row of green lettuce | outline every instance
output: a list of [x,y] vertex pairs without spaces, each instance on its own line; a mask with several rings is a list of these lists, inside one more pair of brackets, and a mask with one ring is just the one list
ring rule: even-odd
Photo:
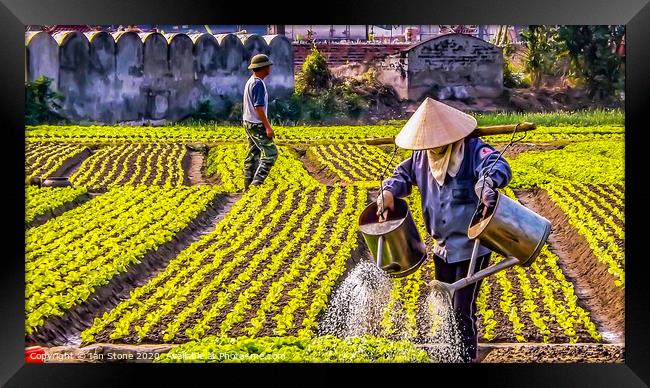
[[513,177],[509,187],[523,189],[548,184],[560,180],[588,184],[618,184],[623,185],[625,180],[625,161],[624,154],[625,142],[613,140],[578,142],[567,145],[561,149],[540,151],[531,151],[522,153],[511,159],[506,154],[513,172]]
[[[103,126],[45,126],[26,127],[26,142],[101,143],[122,142],[152,142],[150,141],[199,143],[206,142],[244,142],[246,138],[245,131],[239,126],[174,126],[150,127]],[[398,134],[403,125],[395,123],[383,125],[338,126],[303,126],[275,127],[276,140],[285,143],[353,142],[363,142],[366,138],[391,137]],[[555,124],[551,126],[538,125],[536,130],[525,133],[525,140],[543,142],[559,140],[577,140],[620,139],[624,137],[625,129],[623,125],[614,124],[585,126]],[[513,136],[506,134],[489,137],[490,142],[506,142]],[[511,124],[518,123],[514,120]]]
[[65,187],[59,188],[49,187],[25,186],[25,223],[27,224],[35,220],[37,217],[53,213],[57,209],[77,199],[81,196],[87,193],[86,187]]
[[232,338],[209,336],[197,341],[192,341],[178,346],[166,353],[161,354],[155,361],[162,363],[252,363],[280,362],[301,363],[323,363],[334,362],[338,363],[403,362],[432,362],[427,352],[408,341],[394,341],[383,338],[367,336],[342,339],[329,335],[313,338],[291,336],[279,337],[259,337],[255,338],[245,337]]
[[[497,112],[471,113],[477,120],[479,126],[501,125],[519,122],[533,122],[539,125],[544,126],[572,125],[577,126],[625,125],[625,112],[621,109],[596,108],[594,109],[571,111],[541,112]],[[387,123],[403,125],[406,120],[392,120]]]

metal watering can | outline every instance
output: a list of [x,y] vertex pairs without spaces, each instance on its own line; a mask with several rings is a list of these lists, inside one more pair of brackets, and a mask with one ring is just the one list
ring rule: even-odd
[[[515,265],[528,266],[532,264],[539,254],[550,233],[551,225],[547,219],[539,215],[498,191],[496,203],[491,209],[479,202],[467,231],[468,238],[475,240],[466,277],[451,284],[433,280],[431,287],[452,299],[455,292],[486,277]],[[426,248],[420,237],[407,205],[403,199],[395,198],[395,208],[388,216],[388,220],[379,223],[376,203],[369,204],[359,217],[359,226],[366,242],[377,262],[377,266],[393,277],[401,277],[409,275],[418,269],[427,257]],[[475,273],[478,251],[481,244],[505,258],[499,262]],[[515,142],[522,140],[525,136],[515,140],[515,133],[536,128],[533,123],[521,123],[516,125],[499,128],[499,131],[513,129],[511,140],[485,174],[489,173],[510,146]],[[394,147],[393,155],[381,177],[380,194],[383,194],[383,180],[385,172],[396,154],[397,146]]]
[[405,199],[395,198],[393,211],[388,214],[388,218],[381,223],[377,214],[378,207],[376,202],[369,204],[359,216],[359,227],[366,242],[372,254],[376,259],[377,266],[392,277],[404,277],[417,270],[427,257],[426,246],[420,236]]
[[[538,256],[550,233],[551,225],[548,220],[497,191],[497,202],[493,208],[486,208],[480,204],[468,228],[468,237],[474,240],[474,245],[470,260],[467,276],[451,284],[441,282],[436,280],[432,281],[431,286],[452,298],[456,291],[495,273],[516,265],[530,266]],[[387,221],[379,222],[376,202],[369,204],[359,217],[359,226],[365,241],[376,260],[376,265],[392,277],[404,277],[416,271],[427,258],[426,247],[421,239],[406,203],[403,199],[395,198],[395,206],[393,211],[389,213]],[[506,258],[501,261],[475,273],[478,248],[481,244]]]
[[[530,266],[536,259],[547,240],[551,230],[551,222],[503,194],[497,191],[497,202],[493,208],[487,208],[480,206],[470,224],[467,233],[469,238],[475,240],[466,277],[450,284],[434,280],[431,283],[432,288],[442,291],[452,299],[455,292],[486,277],[515,265]],[[499,262],[475,273],[478,248],[482,244],[505,258]],[[483,212],[479,211],[483,207]]]

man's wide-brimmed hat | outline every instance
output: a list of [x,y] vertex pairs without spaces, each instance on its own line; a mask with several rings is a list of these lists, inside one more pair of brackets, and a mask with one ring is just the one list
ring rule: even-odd
[[413,150],[422,150],[434,148],[453,143],[465,137],[475,130],[477,123],[476,118],[452,107],[428,97],[427,97],[418,108],[395,138],[395,144],[402,148]]
[[258,54],[252,57],[250,65],[249,64],[248,69],[256,69],[272,65],[273,64],[272,62],[267,55],[263,54]]

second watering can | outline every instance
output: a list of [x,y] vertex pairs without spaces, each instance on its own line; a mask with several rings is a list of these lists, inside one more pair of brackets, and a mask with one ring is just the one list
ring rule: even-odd
[[500,192],[498,194],[496,205],[493,209],[489,209],[483,216],[474,218],[469,226],[467,234],[470,239],[480,239],[482,244],[498,254],[505,257],[517,259],[517,264],[523,266],[530,266],[537,257],[548,238],[551,230],[551,224],[548,220]]
[[[551,223],[545,218],[537,214],[516,201],[497,191],[497,201],[495,207],[489,210],[480,206],[469,226],[467,234],[469,238],[474,240],[474,247],[471,255],[467,276],[450,284],[435,280],[430,283],[432,287],[447,294],[451,298],[457,290],[472,284],[486,277],[515,265],[530,266],[539,255],[551,232]],[[476,264],[478,249],[481,244],[505,258],[478,272],[474,272]],[[478,211],[481,207],[485,212]]]
[[394,198],[394,208],[389,214],[387,220],[380,222],[377,213],[378,207],[376,202],[369,204],[359,216],[359,226],[365,241],[377,263],[378,267],[382,269],[391,277],[404,277],[416,271],[427,258],[426,247],[420,236],[405,199]]

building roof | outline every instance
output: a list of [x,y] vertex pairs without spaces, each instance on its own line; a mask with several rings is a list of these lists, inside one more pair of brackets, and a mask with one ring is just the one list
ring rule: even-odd
[[49,26],[44,26],[46,31],[51,34],[63,31],[70,31],[89,32],[98,30],[98,28],[94,26],[86,25],[47,25]]
[[40,27],[40,30],[48,32],[50,34],[54,34],[59,32],[72,31],[77,31],[83,33],[97,31],[115,32],[122,31],[147,32],[156,30],[156,28],[151,28],[151,26],[145,25],[131,25],[133,26],[125,25],[44,25],[42,26],[34,26],[29,29],[32,30],[39,30],[38,27]]

